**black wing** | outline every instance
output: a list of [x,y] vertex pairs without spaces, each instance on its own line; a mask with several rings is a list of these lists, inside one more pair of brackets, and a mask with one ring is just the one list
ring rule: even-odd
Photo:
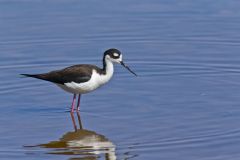
[[68,67],[64,69],[42,74],[21,74],[28,77],[32,77],[48,81],[55,83],[62,84],[66,83],[71,82],[81,83],[89,81],[91,78],[93,68],[94,69],[98,72],[102,72],[100,71],[102,70],[97,67],[92,65],[73,65],[75,66]]

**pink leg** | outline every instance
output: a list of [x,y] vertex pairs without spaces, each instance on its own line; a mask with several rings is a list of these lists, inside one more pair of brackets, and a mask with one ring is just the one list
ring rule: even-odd
[[81,94],[79,94],[78,99],[77,107],[77,111],[79,111],[80,105]]
[[76,96],[76,94],[74,94],[72,103],[71,108],[71,112],[74,112],[74,108]]

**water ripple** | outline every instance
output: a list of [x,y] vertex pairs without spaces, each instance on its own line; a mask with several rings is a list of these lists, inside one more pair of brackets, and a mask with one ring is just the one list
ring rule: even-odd
[[[192,62],[176,63],[169,61],[162,62],[156,61],[153,60],[141,61],[132,60],[134,61],[128,61],[129,64],[135,64],[130,68],[134,68],[134,71],[139,74],[139,78],[150,77],[148,76],[159,78],[166,76],[181,76],[202,77],[225,76],[240,76],[240,66],[238,65],[219,63],[221,64],[213,63],[202,63],[197,62],[197,63]],[[43,73],[48,71],[66,67],[75,63],[73,62],[54,62],[50,60],[43,63],[24,63],[20,62],[19,64],[9,65],[1,65],[0,68],[11,73],[11,70],[15,70],[14,73],[18,71],[17,75],[8,75],[15,78],[10,80],[6,79],[1,82],[0,90],[0,94],[9,93],[17,91],[23,89],[37,89],[40,83],[34,81],[30,81],[27,78],[28,83],[23,83],[26,79],[22,79],[19,75],[21,73],[28,73],[30,68],[36,70],[34,73],[41,69]],[[121,79],[125,79],[129,77],[129,73],[122,69],[118,69],[118,74]],[[90,61],[94,64],[95,58],[86,58],[85,57],[86,61]],[[240,82],[232,82],[236,84],[240,84]],[[17,82],[22,81],[21,85]]]
[[236,139],[239,139],[240,135],[240,129],[235,129],[237,130],[233,130],[224,132],[218,132],[209,134],[209,133],[196,136],[192,136],[179,138],[159,139],[155,139],[147,141],[143,141],[139,140],[139,143],[121,143],[122,147],[118,149],[120,150],[124,150],[127,148],[131,148],[131,151],[142,151],[146,152],[150,150],[156,150],[177,149],[181,149],[189,147],[195,147],[195,148],[211,146],[218,145],[223,145],[227,143],[234,143]]

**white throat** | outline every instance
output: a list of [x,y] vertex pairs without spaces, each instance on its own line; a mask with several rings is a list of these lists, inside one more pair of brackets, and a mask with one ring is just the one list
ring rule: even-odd
[[112,76],[114,71],[113,62],[112,62],[106,58],[105,59],[106,67],[105,65],[106,69],[106,76],[110,76],[111,79]]

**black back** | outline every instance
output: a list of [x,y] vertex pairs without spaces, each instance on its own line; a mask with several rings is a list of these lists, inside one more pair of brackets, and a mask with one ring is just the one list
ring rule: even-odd
[[63,84],[65,83],[72,82],[81,83],[89,81],[91,78],[93,68],[94,69],[100,74],[104,74],[103,70],[97,67],[97,66],[85,64],[79,64],[81,65],[77,65],[71,66],[61,70],[52,71],[48,73],[41,74],[37,74],[31,75],[33,74],[22,74],[22,75],[35,78],[44,80],[59,84]]

